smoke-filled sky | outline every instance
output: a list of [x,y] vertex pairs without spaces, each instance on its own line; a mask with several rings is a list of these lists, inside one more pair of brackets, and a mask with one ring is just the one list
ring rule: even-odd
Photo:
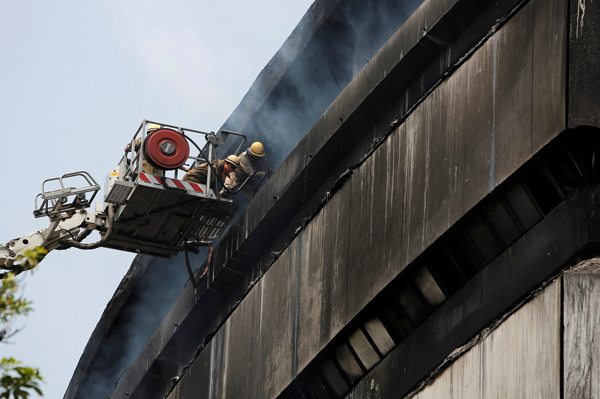
[[[0,49],[0,115],[3,126],[0,165],[2,172],[0,242],[4,243],[47,226],[47,218],[35,219],[32,214],[35,195],[40,192],[42,180],[81,170],[87,171],[103,186],[107,172],[118,163],[126,143],[144,118],[204,131],[218,130],[239,103],[258,74],[283,43],[311,4],[313,0],[257,0],[253,1],[231,0],[112,1],[90,2],[59,0],[48,2],[22,2],[1,0]],[[0,357],[12,356],[31,366],[39,367],[46,382],[42,387],[46,398],[61,398],[91,333],[133,258],[133,254],[103,249],[89,251],[71,250],[51,252],[35,271],[24,277],[25,297],[34,302],[34,313],[16,323],[22,330],[6,344],[0,343]]]

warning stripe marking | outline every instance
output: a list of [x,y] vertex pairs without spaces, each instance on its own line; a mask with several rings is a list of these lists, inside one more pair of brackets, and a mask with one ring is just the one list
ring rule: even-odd
[[185,187],[182,183],[181,181],[177,180],[172,180],[176,187],[184,189]]
[[196,191],[200,192],[204,192],[203,191],[198,184],[194,183],[189,183],[192,188]]
[[[195,191],[195,192],[204,193],[204,192],[200,185],[195,183],[168,178],[164,178],[165,185],[169,187]],[[163,178],[159,176],[152,175],[143,173],[140,173],[139,176],[142,181],[163,186]]]

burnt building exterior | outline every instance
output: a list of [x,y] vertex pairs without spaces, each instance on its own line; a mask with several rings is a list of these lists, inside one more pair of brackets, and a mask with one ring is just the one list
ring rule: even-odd
[[[182,269],[180,257],[166,261],[139,256],[98,324],[64,398],[392,398],[419,397],[495,398],[499,397],[582,398],[597,397],[600,390],[595,332],[600,322],[597,309],[600,177],[599,52],[600,4],[586,0],[433,0],[410,2],[316,1],[287,42],[261,74],[225,127],[273,144],[275,173],[216,246],[206,277],[198,288],[185,283],[185,273],[169,288],[153,282],[153,271],[163,266]],[[170,306],[140,318],[148,290]],[[124,337],[130,338],[135,327],[140,331],[130,357],[124,357]]]

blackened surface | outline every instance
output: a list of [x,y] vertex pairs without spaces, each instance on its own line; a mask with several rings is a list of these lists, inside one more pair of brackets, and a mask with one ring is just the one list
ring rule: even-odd
[[[486,49],[475,65],[479,51],[417,108],[355,173],[314,220],[320,224],[326,221],[336,226],[337,237],[326,236],[321,251],[309,252],[313,242],[304,236],[318,236],[318,227],[308,227],[278,262],[281,275],[290,277],[270,281],[266,278],[277,270],[272,268],[259,282],[261,289],[251,290],[249,296],[267,293],[267,283],[278,284],[278,289],[286,289],[286,333],[281,341],[276,341],[280,335],[252,340],[242,336],[244,323],[254,326],[264,310],[261,305],[273,303],[254,298],[242,302],[235,315],[230,322],[240,329],[225,327],[216,334],[224,339],[210,342],[210,353],[218,353],[242,385],[254,392],[278,392],[371,298],[451,224],[495,186],[496,182],[488,172],[487,155],[492,153],[494,141],[489,139],[489,107],[495,93],[484,94],[476,89],[477,80],[470,86],[464,84],[472,69],[479,73],[478,65],[489,74],[485,84],[494,88],[496,65],[489,63],[497,48],[488,40],[481,49]],[[416,76],[410,87],[415,89],[413,100],[418,101],[424,93],[423,81],[430,81],[431,66],[416,63],[419,55],[427,54],[435,65],[446,65],[431,56],[436,52],[412,51],[423,37],[423,30],[457,23],[443,15],[453,5],[469,6],[469,2],[436,2],[422,8],[369,64],[322,117],[286,160],[217,248],[215,261],[197,296],[198,306],[205,306],[218,313],[218,321],[209,318],[212,326],[218,326],[270,265],[278,252],[284,249],[302,220],[311,215],[336,179],[370,150],[374,138],[386,133],[394,117],[405,117],[411,93],[396,100],[388,95],[389,103],[383,104],[378,93],[397,92],[398,84],[387,75],[406,64],[423,67],[423,78]],[[119,393],[160,383],[165,367],[160,355],[152,366],[153,354],[143,353],[128,381],[119,388]],[[256,356],[257,346],[266,358],[281,350],[279,356],[286,357],[274,374],[268,374],[265,368],[259,369],[265,378],[251,381],[235,363]],[[384,262],[369,256],[371,245],[379,249],[372,239],[371,233],[398,240],[382,250],[389,255]],[[484,153],[470,153],[469,164],[461,167],[460,158],[477,133],[477,143],[482,144]],[[466,117],[469,94],[462,91],[465,86],[473,88],[472,105],[483,104],[484,110],[475,118]],[[373,197],[384,191],[390,194],[389,201],[377,198],[390,212],[390,218],[378,218]],[[528,9],[513,23],[505,27],[510,30],[533,24],[533,13]],[[508,174],[539,149],[530,146],[526,156],[510,158],[515,164],[503,165]],[[319,266],[306,263],[336,259],[326,277],[319,281]],[[531,108],[531,94],[516,98],[513,107]],[[162,345],[176,336],[165,328],[154,340]],[[309,285],[312,293],[320,293],[331,301],[323,304],[303,293]],[[503,89],[515,82],[531,89],[532,82],[510,81],[509,73],[503,71]],[[481,26],[468,38],[475,44],[488,30]],[[232,270],[244,285],[243,289],[234,291]],[[497,15],[497,3],[488,3],[487,15]],[[552,137],[563,129],[555,125],[547,134]],[[372,124],[374,114],[389,119]],[[514,39],[503,41],[499,46],[512,46]],[[385,178],[391,183],[384,189],[379,179]],[[504,61],[501,67],[510,70],[515,66]],[[449,147],[437,142],[441,133]],[[502,32],[506,39],[518,33]],[[448,40],[461,35],[453,30]],[[468,188],[459,183],[475,181]],[[439,177],[436,173],[445,173],[449,180]],[[457,32],[471,27],[459,25]],[[162,388],[171,387],[164,379]],[[472,133],[482,125],[483,132]],[[253,243],[247,248],[248,238]]]
[[[400,398],[410,392],[427,374],[444,360],[452,351],[466,342],[514,304],[525,297],[536,287],[576,260],[579,255],[589,250],[597,249],[600,244],[600,235],[595,227],[600,221],[596,211],[596,199],[600,191],[599,186],[586,186],[555,210],[459,291],[437,310],[435,314],[418,328],[399,345],[354,388],[353,393],[356,397],[366,397],[371,390],[370,381],[378,381],[379,397]],[[569,237],[565,238],[564,231],[570,231]]]
[[600,62],[600,43],[598,39],[600,32],[600,25],[598,21],[600,17],[600,2],[581,0],[569,0],[570,19],[569,26],[569,63],[568,67],[569,75],[568,98],[569,102],[568,117],[569,128],[584,125],[600,126],[600,114],[597,110],[597,106],[600,102],[600,70],[598,66]]
[[460,168],[464,171],[475,169],[482,171],[471,179],[464,179],[464,208],[468,209],[475,205],[479,200],[489,189],[494,160],[495,104],[494,96],[488,94],[494,92],[496,86],[494,78],[495,73],[496,47],[496,40],[492,39],[485,42],[483,46],[473,55],[467,64],[466,107],[467,111],[465,123],[470,128],[463,132],[467,136],[462,148],[456,148],[456,153],[463,153],[462,163],[458,163],[457,167],[460,174]]
[[497,59],[496,106],[496,129],[498,133],[495,137],[496,152],[495,161],[495,182],[502,182],[510,173],[511,165],[522,163],[528,159],[531,153],[532,106],[520,107],[514,107],[514,104],[531,104],[532,100],[533,44],[533,31],[534,3],[530,2],[506,24],[505,29],[501,29],[493,40],[497,40]]
[[568,19],[564,17],[568,14],[568,1],[554,1],[535,2],[535,25],[534,40],[535,44],[533,56],[533,132],[532,145],[536,147],[547,143],[551,138],[551,132],[558,126],[566,126],[566,114],[564,104],[566,96],[567,70],[567,48],[565,44],[568,40]]

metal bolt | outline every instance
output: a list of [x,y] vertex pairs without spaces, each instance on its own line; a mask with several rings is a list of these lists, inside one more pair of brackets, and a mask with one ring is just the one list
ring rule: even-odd
[[175,145],[173,142],[166,140],[160,144],[160,148],[163,153],[167,155],[170,155],[174,153],[176,149]]

